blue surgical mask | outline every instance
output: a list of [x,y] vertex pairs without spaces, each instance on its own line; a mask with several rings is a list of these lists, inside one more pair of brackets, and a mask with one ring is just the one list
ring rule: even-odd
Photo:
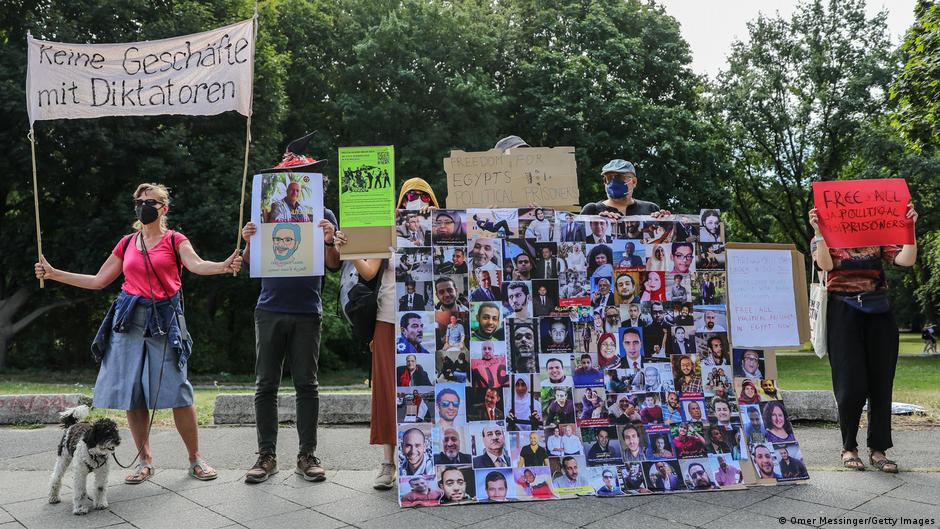
[[624,198],[629,193],[629,186],[621,180],[614,178],[606,186],[606,192],[609,198],[616,199]]

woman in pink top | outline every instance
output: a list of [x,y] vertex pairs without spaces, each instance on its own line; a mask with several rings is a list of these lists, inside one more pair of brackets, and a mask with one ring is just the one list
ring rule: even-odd
[[136,215],[135,232],[122,238],[96,274],[79,274],[56,269],[42,255],[35,265],[36,278],[53,280],[80,288],[99,290],[109,285],[123,273],[124,281],[119,297],[111,306],[92,345],[93,354],[101,364],[94,391],[94,407],[126,410],[129,427],[139,451],[139,461],[133,473],[125,478],[125,483],[137,485],[153,475],[152,456],[149,438],[149,410],[172,408],[176,427],[188,451],[191,477],[202,480],[216,479],[218,473],[203,460],[198,448],[197,418],[192,388],[187,379],[187,360],[191,351],[191,339],[185,327],[180,292],[182,265],[197,275],[212,275],[239,272],[242,260],[237,251],[222,262],[205,261],[199,257],[186,237],[167,228],[166,216],[170,205],[169,192],[165,186],[157,184],[141,184],[133,194]]

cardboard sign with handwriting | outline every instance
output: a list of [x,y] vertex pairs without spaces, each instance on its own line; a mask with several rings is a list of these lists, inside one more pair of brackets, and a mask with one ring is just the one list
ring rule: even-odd
[[914,240],[914,225],[906,215],[911,196],[905,179],[882,179],[817,182],[813,184],[814,203],[818,211],[820,230],[829,248],[846,248],[900,244],[912,244]]
[[574,147],[541,148],[514,148],[508,155],[496,150],[477,152],[452,151],[450,157],[444,159],[444,167],[447,177],[447,197],[446,204],[448,208],[525,207],[532,203],[547,207],[579,205],[579,195]]

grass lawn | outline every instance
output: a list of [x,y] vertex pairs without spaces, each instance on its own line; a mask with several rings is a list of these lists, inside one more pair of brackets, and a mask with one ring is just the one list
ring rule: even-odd
[[[902,355],[921,355],[923,350],[923,342],[920,333],[906,332],[901,332],[899,342],[899,353]],[[795,352],[812,353],[812,348],[810,342],[808,342],[798,349],[780,349],[781,353]]]
[[[23,371],[0,373],[0,395],[47,393],[75,393],[91,395],[96,375],[95,371],[63,372]],[[194,394],[199,426],[212,424],[216,396],[221,393],[253,393],[254,377],[222,375],[195,375],[189,379],[195,387]],[[355,369],[332,373],[327,373],[322,376],[320,382],[321,386],[345,386],[361,384],[367,377],[367,372]],[[126,425],[126,418],[124,412],[95,409],[90,418],[110,417],[121,425]],[[155,426],[172,427],[172,410],[161,410],[156,415],[154,422]],[[282,392],[292,393],[292,380],[286,377],[282,382]],[[211,388],[205,388],[201,386],[216,386]]]
[[[940,357],[907,356],[899,359],[895,382],[894,400],[921,405],[927,408],[931,418],[940,417]],[[80,393],[91,395],[95,373],[91,371],[75,373],[46,373],[35,371],[31,372],[13,372],[0,375],[0,394],[57,393]],[[784,354],[777,357],[780,387],[785,390],[831,390],[831,379],[828,361],[814,356]],[[222,376],[194,376],[192,382],[197,386],[220,384],[212,388],[195,389],[195,399],[200,425],[211,424],[216,396],[220,393],[250,393],[253,380],[249,377]],[[324,374],[320,385],[331,386],[361,384],[366,377],[366,372],[350,370],[333,374]],[[171,411],[160,411],[154,423],[164,426],[172,426]],[[123,412],[95,410],[94,416],[108,416],[124,424]],[[289,393],[292,387],[289,378],[282,381],[282,387]],[[224,384],[242,383],[240,388],[228,388]],[[910,351],[913,341],[908,339],[902,341]]]
[[[924,406],[932,417],[940,417],[940,357],[929,357],[910,356],[899,358],[894,385],[894,400]],[[780,388],[786,390],[832,390],[829,362],[826,358],[820,359],[814,356],[793,356],[781,355],[777,357]]]

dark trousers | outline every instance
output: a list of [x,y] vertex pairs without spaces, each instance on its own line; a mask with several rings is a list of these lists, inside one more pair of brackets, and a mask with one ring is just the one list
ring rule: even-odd
[[316,451],[319,407],[318,381],[317,377],[321,328],[321,317],[317,314],[295,314],[272,312],[255,309],[256,350],[256,381],[255,408],[259,453],[275,454],[278,429],[278,411],[277,398],[285,357],[289,360],[290,370],[296,393],[296,424],[299,440],[299,454],[312,454]]
[[891,435],[891,408],[893,384],[899,349],[899,333],[892,311],[880,314],[867,314],[857,310],[840,300],[830,295],[827,310],[827,329],[828,351],[835,397],[837,402],[844,450],[855,450],[858,446],[856,439],[863,407],[868,399],[868,431],[867,444],[870,449],[884,451],[893,446]]

